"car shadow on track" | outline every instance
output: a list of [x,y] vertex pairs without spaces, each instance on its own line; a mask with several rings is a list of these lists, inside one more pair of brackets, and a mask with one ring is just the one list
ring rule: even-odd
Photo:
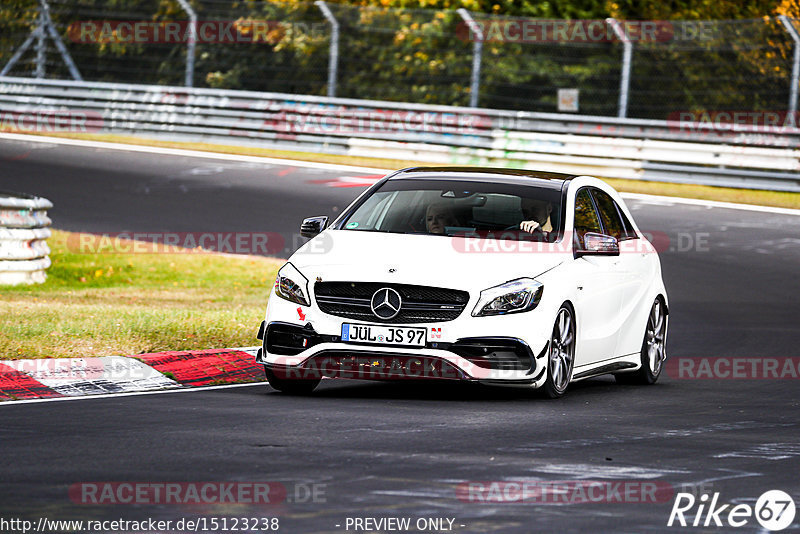
[[[336,399],[426,400],[435,401],[506,401],[531,400],[548,401],[540,390],[522,388],[491,386],[462,382],[415,381],[391,382],[347,380],[324,380],[313,393],[305,398]],[[650,387],[618,385],[612,377],[600,377],[571,384],[563,400],[571,399],[576,400],[588,397],[617,396],[626,397],[644,390],[650,390]],[[266,395],[289,397],[265,385]]]

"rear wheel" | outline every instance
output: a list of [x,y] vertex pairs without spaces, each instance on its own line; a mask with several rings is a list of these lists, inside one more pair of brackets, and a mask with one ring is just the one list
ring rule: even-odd
[[572,377],[576,341],[575,318],[571,307],[567,304],[563,304],[557,314],[549,347],[547,367],[547,377],[542,389],[549,398],[558,398],[563,396]]
[[620,373],[615,376],[617,382],[624,384],[638,384],[647,385],[655,383],[660,375],[666,358],[667,315],[665,305],[659,296],[655,301],[649,313],[641,353],[641,366],[638,371],[631,373]]
[[277,377],[273,371],[265,366],[265,376],[271,387],[283,393],[291,395],[306,395],[312,393],[319,383],[321,379],[295,379],[281,378]]

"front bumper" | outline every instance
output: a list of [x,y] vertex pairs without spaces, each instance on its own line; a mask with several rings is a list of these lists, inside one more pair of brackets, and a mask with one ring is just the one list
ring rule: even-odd
[[[483,383],[540,387],[545,378],[547,339],[534,348],[522,339],[509,336],[477,336],[463,337],[450,341],[428,341],[424,347],[406,348],[393,346],[358,344],[342,342],[340,335],[319,333],[310,322],[303,325],[280,321],[264,322],[258,332],[264,344],[256,359],[280,377],[290,379],[340,378],[374,380],[428,379],[477,381]],[[442,327],[425,326],[435,330]]]

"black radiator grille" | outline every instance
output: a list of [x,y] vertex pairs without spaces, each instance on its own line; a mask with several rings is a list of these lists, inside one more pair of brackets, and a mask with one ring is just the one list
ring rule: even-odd
[[[397,324],[439,322],[454,320],[462,313],[469,299],[469,294],[464,291],[425,286],[367,282],[316,282],[314,286],[316,300],[322,312],[337,316],[359,320]],[[401,297],[402,303],[399,314],[390,320],[383,320],[372,312],[370,304],[373,295],[377,290],[388,287],[397,291]]]

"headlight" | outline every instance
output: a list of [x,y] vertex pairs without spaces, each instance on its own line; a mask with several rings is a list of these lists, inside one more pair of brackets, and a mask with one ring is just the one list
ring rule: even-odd
[[287,300],[306,306],[310,306],[308,287],[308,280],[290,263],[288,263],[279,270],[276,280],[274,288],[278,296]]
[[520,278],[482,291],[478,302],[472,312],[472,316],[489,316],[528,311],[534,309],[542,298],[543,284],[530,278]]

